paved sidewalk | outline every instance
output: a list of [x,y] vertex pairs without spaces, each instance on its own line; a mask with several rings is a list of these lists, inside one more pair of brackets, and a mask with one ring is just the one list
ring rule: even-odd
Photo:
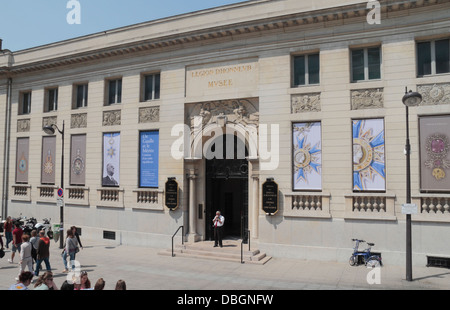
[[[345,263],[308,261],[274,257],[264,265],[241,264],[240,262],[229,262],[159,255],[160,249],[126,246],[113,246],[97,241],[81,240],[85,246],[77,255],[82,270],[86,270],[93,287],[98,278],[105,278],[107,291],[114,289],[117,280],[122,279],[126,281],[128,290],[266,290],[357,290],[361,289],[380,290],[450,290],[450,269],[426,267],[413,267],[413,282],[405,281],[405,266],[390,266],[387,262],[378,272],[361,266],[352,267]],[[18,274],[18,265],[7,263],[12,251],[7,250],[5,255],[0,261],[0,290],[7,290]],[[63,267],[59,244],[52,241],[50,261],[56,284],[60,287],[68,275],[61,272]],[[379,280],[379,284],[369,284],[367,280],[370,271],[369,281],[374,282]],[[14,261],[19,262],[17,253]]]

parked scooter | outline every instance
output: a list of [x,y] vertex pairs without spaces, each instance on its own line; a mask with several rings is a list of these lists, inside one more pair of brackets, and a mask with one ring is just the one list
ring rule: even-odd
[[31,234],[31,233],[35,228],[36,223],[37,225],[37,220],[33,217],[32,217],[28,219],[24,218],[25,224],[22,225],[22,227],[24,234],[32,235]]
[[37,222],[35,218],[33,218],[27,219],[26,217],[22,217],[22,214],[19,218],[15,218],[13,219],[13,223],[19,223],[19,225],[23,231],[24,234],[30,235],[32,230],[33,230],[35,225]]
[[359,243],[364,242],[366,242],[364,240],[354,239],[351,240],[355,242],[355,245],[353,253],[349,260],[349,264],[352,266],[363,264],[364,264],[369,267],[378,267],[382,266],[382,263],[381,256],[376,254],[372,254],[371,249],[371,247],[375,245],[374,243],[366,243],[369,247],[362,251],[359,251]]
[[42,230],[44,230],[46,234],[49,239],[53,239],[53,232],[51,228],[50,219],[44,218],[42,223],[37,223],[34,227],[38,232]]

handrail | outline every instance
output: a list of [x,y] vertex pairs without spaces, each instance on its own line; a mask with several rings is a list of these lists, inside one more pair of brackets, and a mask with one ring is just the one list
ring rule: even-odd
[[174,254],[174,238],[176,234],[177,234],[181,227],[182,231],[182,243],[184,246],[184,226],[180,226],[173,235],[172,238],[172,257],[176,256]]
[[243,244],[245,240],[248,240],[249,250],[250,252],[250,230],[246,230],[246,237],[245,235],[241,242],[241,264],[243,264],[244,263],[243,258]]

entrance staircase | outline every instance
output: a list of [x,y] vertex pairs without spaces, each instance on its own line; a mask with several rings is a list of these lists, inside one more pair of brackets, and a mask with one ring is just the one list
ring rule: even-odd
[[[193,243],[185,243],[174,246],[174,257],[187,257],[212,260],[218,260],[250,264],[258,264],[262,265],[269,261],[272,258],[263,253],[262,253],[257,249],[249,249],[248,244],[242,244],[242,257],[241,254],[241,240],[223,240],[223,247],[214,247],[214,241],[205,241]],[[172,256],[172,248],[159,252],[160,255],[165,255]]]

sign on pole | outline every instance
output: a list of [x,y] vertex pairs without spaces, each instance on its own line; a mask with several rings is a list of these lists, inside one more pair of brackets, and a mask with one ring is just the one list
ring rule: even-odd
[[409,203],[407,204],[402,204],[402,214],[416,214],[418,213],[418,209],[416,204]]

